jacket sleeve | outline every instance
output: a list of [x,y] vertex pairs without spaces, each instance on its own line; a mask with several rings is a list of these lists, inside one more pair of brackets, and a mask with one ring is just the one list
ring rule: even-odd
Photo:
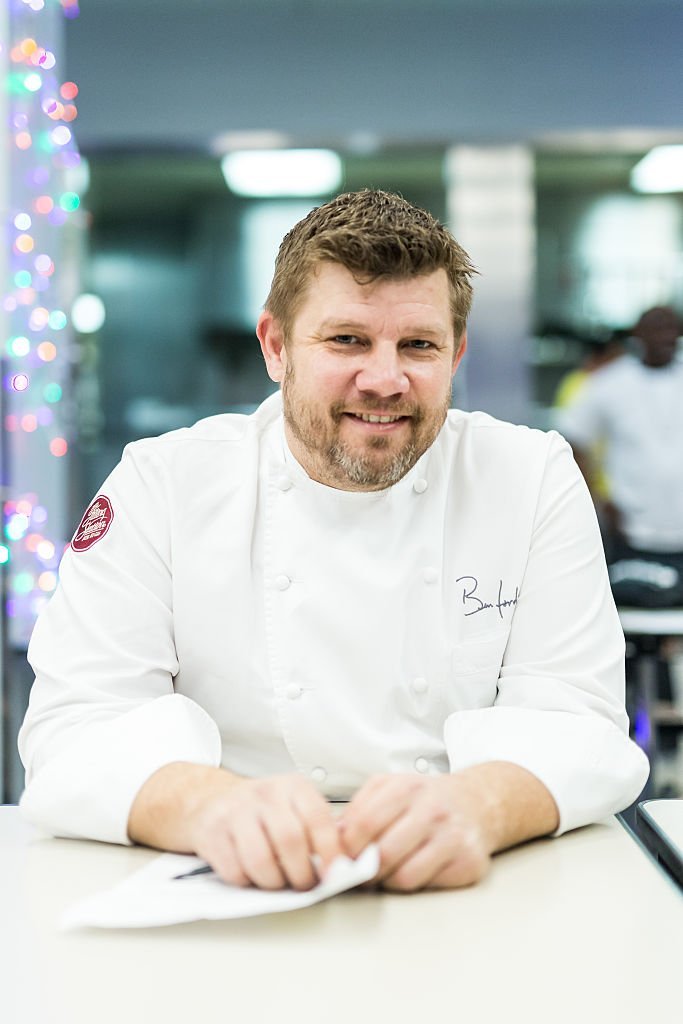
[[445,736],[452,771],[485,761],[504,760],[519,764],[535,774],[553,795],[560,813],[559,833],[603,818],[629,805],[640,793],[650,771],[646,756],[628,737],[628,721],[624,706],[624,639],[609,585],[600,535],[591,499],[567,444],[555,434],[550,434],[526,566],[499,677],[497,697],[492,707],[453,713],[446,721]]
[[54,835],[127,843],[127,819],[135,795],[150,775],[164,764],[180,760],[211,765],[220,764],[221,746],[217,727],[204,710],[186,697],[174,693],[173,680],[178,668],[173,635],[171,509],[166,490],[164,466],[151,441],[131,444],[100,492],[108,498],[114,515],[106,533],[84,550],[68,549],[61,563],[59,587],[35,626],[28,653],[36,677],[19,739],[20,754],[26,769],[26,788],[20,803],[25,818]]

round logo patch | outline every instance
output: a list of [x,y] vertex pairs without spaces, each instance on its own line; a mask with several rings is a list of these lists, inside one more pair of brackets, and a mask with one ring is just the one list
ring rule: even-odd
[[110,500],[105,495],[100,495],[95,498],[86,511],[71,541],[71,548],[76,552],[84,552],[90,548],[106,534],[114,518],[114,514]]

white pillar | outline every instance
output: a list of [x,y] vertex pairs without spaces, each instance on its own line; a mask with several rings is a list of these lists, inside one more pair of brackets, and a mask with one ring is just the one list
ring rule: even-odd
[[469,326],[469,349],[462,367],[463,379],[459,389],[456,377],[455,402],[469,409],[480,409],[498,417],[516,422],[529,422],[531,408],[530,371],[527,359],[528,340],[532,332],[535,244],[533,156],[523,145],[500,146],[456,146],[448,152],[445,166],[449,225],[455,236],[468,252],[481,275],[474,279],[475,298]]

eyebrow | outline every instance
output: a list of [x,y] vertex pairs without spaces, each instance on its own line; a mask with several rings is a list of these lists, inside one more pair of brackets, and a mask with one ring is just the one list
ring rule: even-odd
[[[320,332],[334,331],[338,333],[345,332],[351,332],[361,334],[367,334],[368,330],[367,325],[360,322],[332,319],[327,319],[322,322],[320,326]],[[422,338],[432,338],[442,340],[446,337],[448,332],[436,327],[419,326],[414,329],[403,332],[403,337]]]

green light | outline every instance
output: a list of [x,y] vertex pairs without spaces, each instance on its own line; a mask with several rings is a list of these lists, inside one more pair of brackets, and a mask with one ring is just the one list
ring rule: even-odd
[[9,562],[10,554],[9,549],[7,546],[0,544],[0,565],[6,564]]
[[14,580],[13,587],[15,592],[21,595],[29,594],[33,590],[34,584],[34,579],[31,573],[25,572],[17,574]]
[[55,310],[50,313],[48,321],[49,325],[52,330],[59,330],[65,327],[67,323],[67,318],[63,311],[59,310]]
[[26,270],[21,270],[16,273],[14,279],[15,285],[19,288],[27,288],[31,286],[32,282],[32,277],[30,272]]
[[80,204],[80,198],[75,192],[66,192],[59,198],[59,206],[67,212],[71,212],[77,209]]
[[44,388],[43,395],[46,401],[53,404],[59,402],[62,397],[62,390],[59,384],[55,383],[50,383]]
[[8,340],[7,345],[7,349],[10,355],[16,357],[22,357],[28,354],[30,350],[30,342],[25,336],[17,336]]

